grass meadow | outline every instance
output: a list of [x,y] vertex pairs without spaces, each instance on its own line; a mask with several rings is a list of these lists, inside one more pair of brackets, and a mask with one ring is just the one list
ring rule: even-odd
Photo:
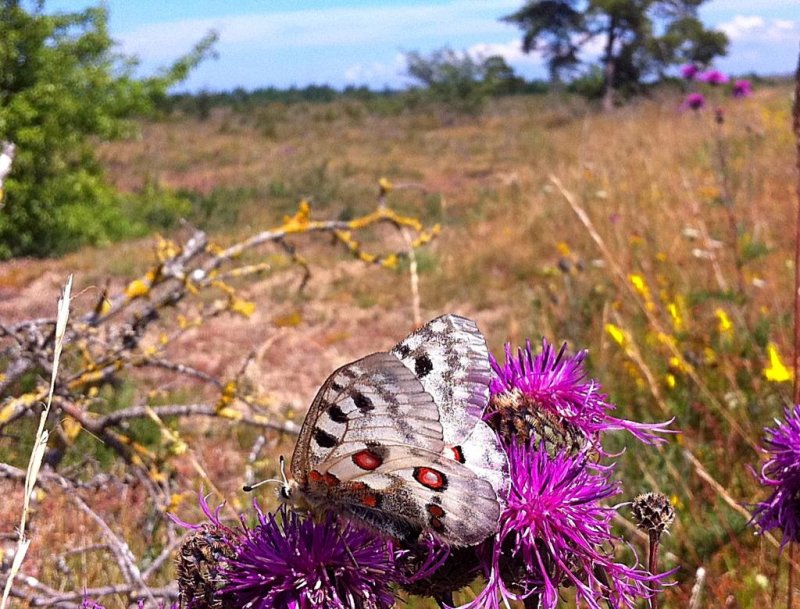
[[[791,403],[795,193],[795,154],[791,126],[791,91],[788,85],[763,88],[747,99],[713,98],[702,111],[680,111],[680,96],[665,91],[605,114],[572,97],[524,96],[495,99],[478,117],[447,117],[428,108],[398,111],[355,101],[266,106],[244,113],[218,107],[206,120],[178,116],[142,125],[140,138],[101,146],[101,158],[113,183],[123,190],[168,189],[191,200],[193,219],[220,247],[282,222],[305,197],[315,218],[350,219],[375,210],[379,179],[392,182],[385,201],[394,209],[442,231],[416,253],[419,307],[423,321],[448,311],[475,318],[498,358],[506,341],[515,347],[542,339],[589,351],[588,368],[618,408],[616,416],[650,422],[674,418],[675,434],[661,448],[641,446],[620,433],[606,447],[617,454],[624,502],[642,491],[659,490],[670,497],[678,517],[663,545],[663,567],[679,567],[675,585],[662,594],[661,607],[688,607],[699,566],[705,569],[703,597],[694,607],[770,607],[785,602],[788,550],[780,558],[774,539],[754,535],[745,508],[765,495],[749,467],[758,468],[761,431]],[[250,354],[246,380],[270,417],[300,421],[317,388],[335,367],[396,343],[414,326],[414,299],[407,262],[387,266],[365,264],[323,239],[293,238],[312,274],[300,292],[302,273],[289,265],[289,253],[248,254],[247,263],[268,262],[270,267],[239,285],[237,294],[255,307],[244,315],[219,315],[167,345],[169,357],[220,378],[233,378]],[[154,506],[135,485],[120,493],[93,489],[86,498],[140,557],[149,551],[141,532],[157,537],[156,513],[170,508],[186,520],[198,521],[197,491],[211,488],[235,510],[246,509],[251,499],[240,490],[247,471],[259,478],[275,476],[278,454],[291,454],[293,436],[226,421],[186,417],[168,422],[188,448],[159,461],[175,488],[171,505]],[[18,260],[0,265],[0,317],[8,322],[50,315],[66,274],[75,273],[73,310],[89,311],[103,290],[124,289],[153,264],[154,237],[79,251],[59,260]],[[93,551],[62,557],[64,551],[98,543],[98,527],[57,492],[39,499],[31,520],[32,545],[23,570],[56,587],[72,590],[115,582],[118,567]],[[122,384],[98,390],[110,405],[215,400],[209,387],[153,372],[133,371]],[[119,468],[105,446],[87,432],[58,439],[98,470]],[[10,532],[18,519],[22,485],[1,479],[0,523]],[[160,428],[145,420],[130,432],[153,451],[166,450]],[[363,240],[364,250],[404,247],[397,231],[378,229]],[[24,468],[30,445],[0,439],[5,461]],[[643,556],[646,541],[621,520],[619,527]],[[166,584],[175,574],[169,561],[156,580]],[[179,228],[166,235],[179,240],[189,229]],[[258,494],[271,507],[271,490]]]

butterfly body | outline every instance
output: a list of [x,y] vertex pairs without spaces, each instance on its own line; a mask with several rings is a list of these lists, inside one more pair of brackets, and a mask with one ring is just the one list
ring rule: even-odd
[[320,389],[303,424],[292,459],[292,484],[280,492],[285,499],[306,505],[314,511],[332,509],[392,537],[413,541],[422,531],[429,531],[453,546],[472,546],[495,532],[507,489],[507,460],[493,431],[480,419],[488,401],[488,386],[491,378],[485,341],[472,321],[452,315],[437,318],[388,351],[372,354],[336,370]]

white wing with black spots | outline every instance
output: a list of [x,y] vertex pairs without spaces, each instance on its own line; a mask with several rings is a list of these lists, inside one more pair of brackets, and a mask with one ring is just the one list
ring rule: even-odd
[[492,379],[487,346],[484,338],[473,321],[456,315],[448,314],[432,320],[396,345],[391,351],[420,381],[425,390],[430,393],[439,409],[444,441],[449,445],[460,445],[470,434],[477,421],[481,420],[489,398],[489,385]]

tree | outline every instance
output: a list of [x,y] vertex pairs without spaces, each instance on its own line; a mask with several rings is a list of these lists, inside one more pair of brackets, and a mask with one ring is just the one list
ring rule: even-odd
[[515,75],[512,69],[501,56],[492,56],[485,58],[473,58],[469,54],[444,48],[425,56],[417,52],[409,52],[406,56],[408,74],[423,85],[429,100],[443,104],[447,110],[462,114],[475,114],[479,112],[488,98],[493,95],[512,93],[522,88],[524,81]]
[[537,2],[529,2],[520,10],[504,18],[504,20],[518,25],[524,30],[522,46],[524,52],[541,51],[548,66],[551,84],[560,87],[563,72],[573,69],[580,62],[577,55],[580,41],[574,35],[585,28],[585,19],[583,13],[577,8],[578,0],[541,0]]
[[135,79],[132,74],[137,62],[114,53],[107,27],[107,11],[100,7],[72,13],[45,14],[43,0],[24,5],[18,0],[0,0],[0,139],[16,144],[16,160],[5,186],[5,201],[0,213],[0,259],[18,255],[42,256],[65,252],[85,243],[98,243],[122,236],[130,222],[123,212],[121,196],[105,181],[94,152],[98,141],[122,137],[135,131],[131,118],[152,112],[171,86],[185,79],[191,70],[210,53],[216,36],[212,33],[199,42],[193,50],[155,78]]
[[503,18],[523,29],[523,47],[526,53],[537,49],[545,55],[553,82],[558,80],[561,71],[568,68],[574,69],[580,62],[579,51],[591,42],[600,41],[603,50],[599,61],[603,71],[603,102],[605,108],[612,108],[617,91],[639,89],[644,79],[654,75],[662,75],[666,68],[679,62],[690,61],[706,64],[727,50],[727,38],[724,33],[706,29],[697,17],[697,10],[705,0],[529,0],[520,10]]

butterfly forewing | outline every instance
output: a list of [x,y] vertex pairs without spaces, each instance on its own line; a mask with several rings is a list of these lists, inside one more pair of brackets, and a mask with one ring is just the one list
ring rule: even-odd
[[348,444],[372,442],[409,444],[435,453],[443,450],[442,431],[436,406],[431,395],[427,393],[413,374],[394,357],[387,353],[376,353],[338,369],[327,380],[318,393],[307,414],[292,459],[292,474],[296,481],[305,483],[308,471],[348,449]]
[[471,433],[476,421],[480,420],[488,403],[491,374],[487,346],[484,338],[473,321],[456,315],[445,315],[433,320],[396,345],[391,351],[409,370],[413,371],[426,391],[431,394],[439,409],[444,441],[449,445],[457,445],[463,442]]

